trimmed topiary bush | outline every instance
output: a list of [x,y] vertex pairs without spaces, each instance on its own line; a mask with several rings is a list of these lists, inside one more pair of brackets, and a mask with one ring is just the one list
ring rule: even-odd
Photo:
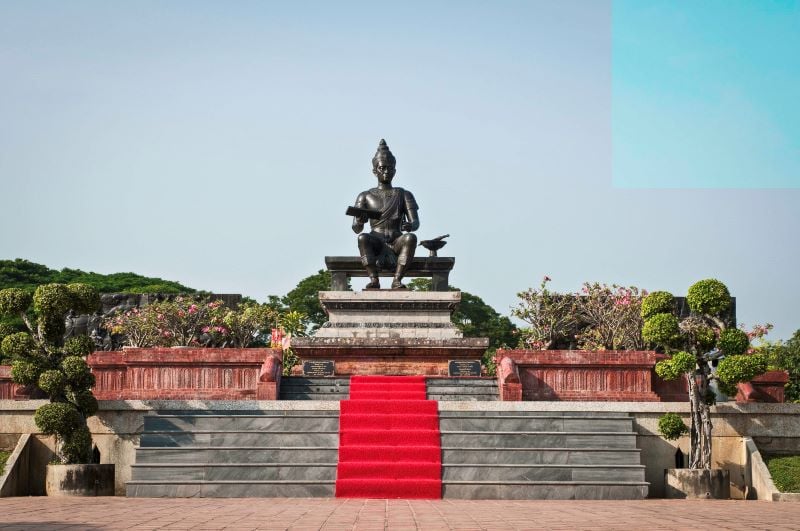
[[657,314],[667,314],[672,313],[674,306],[674,298],[671,293],[664,291],[655,291],[646,296],[642,302],[641,311],[642,318],[646,320]]
[[658,428],[661,435],[668,440],[677,440],[682,436],[689,432],[689,428],[678,414],[674,413],[666,413],[659,419]]
[[728,310],[731,305],[731,297],[728,289],[721,281],[714,279],[705,279],[697,282],[689,287],[686,299],[690,309],[693,313],[717,316]]
[[[642,337],[671,356],[658,362],[655,369],[658,376],[666,380],[685,378],[688,387],[691,410],[691,425],[688,429],[690,436],[690,469],[709,469],[711,465],[712,428],[710,407],[715,404],[716,396],[710,385],[715,380],[722,391],[733,395],[736,383],[749,380],[767,370],[766,356],[745,354],[750,346],[750,337],[744,331],[727,327],[723,314],[731,307],[731,298],[727,287],[717,279],[706,279],[693,284],[688,290],[687,301],[692,315],[679,320],[671,303],[671,295],[656,291],[646,298],[642,306],[642,316],[647,315],[642,330]],[[683,434],[686,427],[677,415],[667,413],[659,422],[659,429],[666,439],[676,438]],[[719,359],[716,374],[712,372],[711,362]]]
[[642,337],[647,342],[664,345],[670,345],[679,334],[679,323],[677,317],[671,314],[658,313],[645,320],[642,330]]
[[[12,359],[12,378],[18,384],[37,387],[49,396],[50,402],[37,410],[34,417],[37,426],[44,434],[56,436],[57,454],[63,464],[88,463],[91,458],[91,435],[85,420],[97,412],[97,401],[91,392],[95,379],[83,357],[93,351],[94,343],[87,337],[74,337],[64,342],[65,314],[70,310],[86,313],[94,312],[100,304],[99,297],[93,288],[80,284],[47,284],[37,288],[32,296],[25,291],[13,288],[0,291],[0,317],[19,317],[30,331],[7,335],[0,344],[4,354]],[[35,321],[31,322],[28,313],[32,306]]]

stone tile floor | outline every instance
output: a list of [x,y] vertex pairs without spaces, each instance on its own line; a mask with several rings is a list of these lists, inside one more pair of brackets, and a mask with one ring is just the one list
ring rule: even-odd
[[[295,529],[300,530],[403,529],[596,529],[645,530],[668,529],[741,529],[800,530],[800,504],[750,501],[688,501],[666,500],[624,501],[548,501],[390,500],[290,499],[153,499],[103,498],[63,499],[34,497],[0,499],[0,529],[84,529],[88,530],[101,529]],[[698,526],[694,518],[704,518]]]

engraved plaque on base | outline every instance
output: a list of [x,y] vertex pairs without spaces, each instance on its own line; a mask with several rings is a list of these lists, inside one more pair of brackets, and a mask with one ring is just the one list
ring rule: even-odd
[[334,360],[310,360],[303,362],[303,372],[304,376],[319,377],[326,377],[334,375]]
[[479,377],[481,374],[481,367],[480,360],[449,360],[448,367],[448,372],[451,377]]

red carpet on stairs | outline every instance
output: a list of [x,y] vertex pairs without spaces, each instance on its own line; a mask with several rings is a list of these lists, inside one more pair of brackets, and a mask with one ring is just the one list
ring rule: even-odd
[[336,497],[351,498],[441,498],[441,448],[437,402],[426,398],[425,376],[352,376],[350,382],[350,400],[340,401],[340,426],[339,459],[336,484]]

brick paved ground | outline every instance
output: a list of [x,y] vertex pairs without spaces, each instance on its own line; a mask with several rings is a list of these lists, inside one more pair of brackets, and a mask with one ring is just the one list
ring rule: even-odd
[[[642,529],[800,529],[800,504],[747,501],[679,501],[671,500],[617,501],[480,501],[445,500],[428,501],[308,499],[144,499],[108,498],[60,499],[40,498],[0,498],[0,529],[253,529],[489,529],[623,529],[627,531]],[[702,516],[707,524],[698,526],[692,518]]]

